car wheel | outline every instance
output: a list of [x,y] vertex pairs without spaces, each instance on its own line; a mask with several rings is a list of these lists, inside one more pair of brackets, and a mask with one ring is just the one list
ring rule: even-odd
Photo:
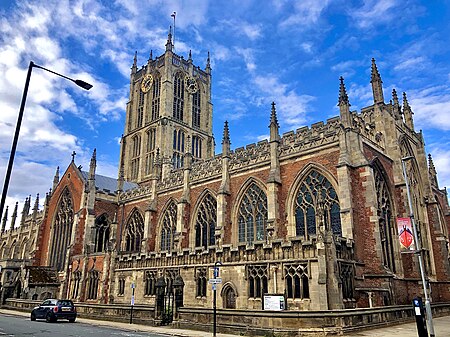
[[74,323],[76,319],[77,318],[72,318],[68,320],[70,323]]
[[30,319],[32,320],[30,321],[35,321],[36,319],[35,313],[32,312],[31,315]]
[[48,313],[46,316],[46,322],[47,322],[49,323],[54,321],[55,320],[52,316],[51,313]]

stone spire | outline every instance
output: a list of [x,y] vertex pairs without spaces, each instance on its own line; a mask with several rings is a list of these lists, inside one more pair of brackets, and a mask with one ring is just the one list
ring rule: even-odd
[[6,206],[6,208],[4,212],[4,215],[2,221],[1,229],[1,233],[4,233],[6,229],[6,224],[8,217],[8,207],[10,206]]
[[166,51],[171,51],[173,50],[172,35],[172,27],[170,26],[168,35],[167,42],[165,46],[166,46]]
[[403,92],[403,112],[406,126],[410,128],[412,130],[414,130],[413,115],[413,113],[409,104],[407,97],[406,92]]
[[96,161],[96,149],[94,149],[93,152],[90,163],[89,175],[88,180],[86,186],[86,192],[88,192],[87,199],[87,208],[90,214],[92,214],[94,209],[95,203],[96,185],[95,181]]
[[192,54],[191,50],[189,50],[188,61],[191,62],[192,62]]
[[209,50],[208,53],[206,67],[206,71],[209,75],[211,72],[210,56],[210,54]]
[[35,201],[32,214],[32,221],[34,222],[36,221],[37,215],[39,208],[39,193],[37,193],[35,200]]
[[430,179],[432,186],[433,186],[439,189],[437,177],[437,172],[435,168],[431,154],[428,154],[428,164],[429,170],[428,168],[429,178]]
[[152,61],[153,59],[152,49],[151,51],[150,49],[149,60],[147,61]]
[[372,58],[371,75],[371,80],[373,95],[374,103],[377,104],[384,103],[384,101],[382,83],[381,77],[378,71],[374,58]]
[[393,109],[394,116],[396,120],[400,120],[402,119],[401,114],[401,110],[397,94],[395,87],[392,91]]
[[10,228],[13,229],[14,229],[17,216],[18,206],[18,202],[16,202],[13,212],[11,219],[11,224]]
[[230,152],[230,145],[231,145],[229,133],[228,121],[225,121],[224,126],[222,144],[222,155],[226,155],[228,156]]
[[349,111],[350,106],[349,99],[347,94],[345,85],[344,80],[345,79],[341,76],[339,80],[340,80],[340,84],[339,95],[338,104],[340,111],[340,115],[342,124],[346,127],[350,127],[350,120],[351,122],[350,115],[350,109]]
[[133,64],[131,68],[131,73],[134,74],[137,72],[137,51],[135,51],[134,59],[133,60]]
[[279,141],[280,138],[279,133],[279,126],[277,118],[276,110],[276,106],[275,102],[272,102],[270,124],[269,123],[270,133],[270,141]]
[[59,174],[60,174],[59,170],[59,166],[57,166],[55,174],[53,180],[53,184],[52,189],[54,192],[56,188],[59,183]]

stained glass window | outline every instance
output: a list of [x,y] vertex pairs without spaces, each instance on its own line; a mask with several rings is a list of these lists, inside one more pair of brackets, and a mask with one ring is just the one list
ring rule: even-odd
[[167,208],[164,214],[163,219],[161,231],[161,251],[171,251],[173,248],[173,237],[176,230],[177,207],[175,203],[171,202]]
[[342,235],[339,200],[335,190],[329,181],[321,174],[315,170],[312,170],[303,181],[300,186],[295,203],[296,236],[305,236],[316,235],[317,230],[318,220],[323,221],[326,227],[332,230],[333,234]]
[[143,218],[139,212],[135,209],[132,213],[128,220],[127,224],[125,228],[123,240],[123,250],[127,252],[139,251],[141,246],[141,241],[143,237],[144,227],[144,222]]
[[214,245],[215,241],[215,230],[217,218],[217,202],[213,196],[209,192],[203,199],[199,207],[197,215],[196,226],[195,224],[196,247],[202,247],[207,248],[208,245]]
[[265,239],[265,231],[267,220],[267,195],[254,183],[252,183],[245,192],[240,205],[238,213],[238,238],[239,242],[245,242],[248,244],[252,244],[255,239],[255,233],[256,235],[256,240],[260,241]]

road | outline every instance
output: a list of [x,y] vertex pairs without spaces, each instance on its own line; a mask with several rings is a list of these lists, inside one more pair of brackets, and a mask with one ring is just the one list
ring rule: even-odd
[[144,332],[138,332],[122,330],[112,328],[103,326],[96,326],[79,322],[71,323],[64,321],[59,321],[55,323],[48,323],[44,320],[30,321],[29,317],[22,317],[4,314],[0,314],[0,336],[17,337],[43,337],[56,336],[79,337],[93,336],[100,337],[106,337],[110,336],[115,337],[167,337],[167,335]]

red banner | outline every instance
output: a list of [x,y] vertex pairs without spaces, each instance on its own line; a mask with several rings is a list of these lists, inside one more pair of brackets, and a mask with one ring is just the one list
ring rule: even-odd
[[414,238],[412,226],[410,218],[397,218],[397,223],[399,239],[400,243],[402,247],[409,250],[413,250],[414,248]]

